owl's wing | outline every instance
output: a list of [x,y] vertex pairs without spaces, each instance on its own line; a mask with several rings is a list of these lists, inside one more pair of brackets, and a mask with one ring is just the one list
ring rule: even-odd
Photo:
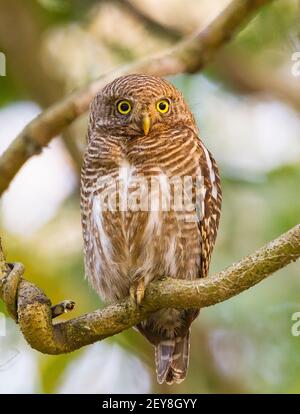
[[219,171],[216,162],[209,151],[206,148],[199,138],[199,145],[200,151],[199,164],[200,170],[203,175],[204,180],[203,184],[205,189],[201,203],[203,204],[198,210],[202,213],[198,217],[198,224],[202,240],[201,245],[201,277],[205,277],[207,276],[212,253],[215,243],[219,224],[222,200],[222,196]]

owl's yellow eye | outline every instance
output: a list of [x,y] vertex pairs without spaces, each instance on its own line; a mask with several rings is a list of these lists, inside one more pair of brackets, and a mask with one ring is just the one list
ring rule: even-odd
[[169,109],[169,101],[165,99],[161,99],[163,100],[159,100],[156,104],[156,108],[158,112],[163,113],[167,113]]
[[117,105],[118,112],[123,115],[126,115],[131,111],[132,107],[130,102],[126,100],[121,100],[123,101],[119,101]]

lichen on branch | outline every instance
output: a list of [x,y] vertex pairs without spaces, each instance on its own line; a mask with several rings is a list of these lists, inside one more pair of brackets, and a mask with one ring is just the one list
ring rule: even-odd
[[[147,289],[143,303],[141,307],[137,307],[130,297],[101,309],[70,320],[54,324],[52,320],[53,316],[51,302],[43,292],[36,286],[22,278],[18,286],[17,303],[17,320],[25,338],[34,349],[47,354],[60,354],[70,352],[92,343],[114,335],[135,325],[143,320],[151,313],[157,310],[170,307],[179,308],[201,308],[210,306],[226,300],[250,288],[272,274],[300,257],[300,223],[293,228],[257,251],[212,277],[190,281],[167,278],[163,280],[152,282]],[[20,266],[14,265],[11,273],[13,282],[20,276]],[[4,296],[5,284],[2,277],[6,275],[0,272],[0,299]],[[0,249],[0,269],[6,266],[3,255]],[[17,276],[13,272],[18,272]]]

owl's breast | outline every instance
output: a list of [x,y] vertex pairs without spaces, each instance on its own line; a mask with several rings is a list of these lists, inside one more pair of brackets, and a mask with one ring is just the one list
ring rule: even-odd
[[150,164],[141,168],[125,159],[117,166],[111,166],[104,171],[99,176],[90,200],[89,229],[89,239],[86,243],[86,260],[89,278],[102,297],[111,300],[126,296],[133,280],[143,275],[148,282],[156,277],[167,275],[172,277],[193,279],[197,275],[199,266],[200,238],[197,212],[193,203],[194,192],[192,182],[174,175],[157,164]]

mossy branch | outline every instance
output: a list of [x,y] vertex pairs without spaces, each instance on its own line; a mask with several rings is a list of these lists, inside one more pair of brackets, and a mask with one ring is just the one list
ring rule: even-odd
[[[147,289],[142,307],[136,307],[135,303],[129,298],[82,316],[63,322],[54,324],[52,320],[53,316],[53,308],[50,301],[40,289],[22,278],[18,286],[17,319],[20,327],[26,339],[31,346],[41,352],[49,354],[58,354],[70,352],[82,347],[118,333],[135,325],[147,317],[150,313],[159,309],[171,307],[178,308],[201,308],[210,306],[229,299],[260,282],[268,276],[292,262],[300,258],[300,223],[293,228],[251,255],[232,265],[225,270],[211,277],[194,281],[175,280],[169,278],[156,282],[151,283]],[[0,298],[3,298],[5,289],[5,280],[9,277],[7,273],[3,254],[0,249]],[[22,266],[18,265],[11,266],[10,278],[14,281],[22,274]]]
[[172,75],[185,72],[193,73],[202,69],[206,64],[210,62],[218,50],[231,39],[238,29],[248,22],[261,7],[271,2],[273,0],[232,0],[228,7],[204,29],[179,42],[172,48],[157,56],[152,56],[117,69],[100,77],[96,80],[51,106],[25,127],[6,150],[0,158],[0,195],[5,191],[16,174],[27,160],[32,156],[40,153],[45,146],[66,127],[72,123],[75,119],[87,110],[94,95],[108,82],[120,75],[129,73],[138,72],[161,76]]

